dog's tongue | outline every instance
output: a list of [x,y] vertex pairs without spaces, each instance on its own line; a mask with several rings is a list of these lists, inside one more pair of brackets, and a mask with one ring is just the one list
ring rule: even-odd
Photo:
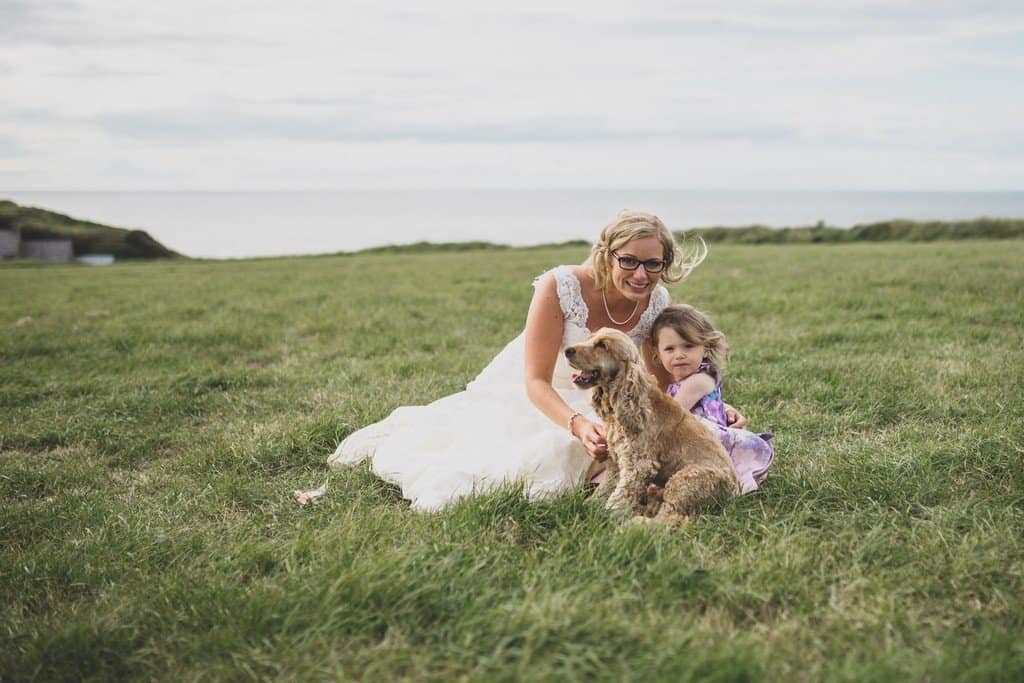
[[583,371],[572,376],[572,380],[575,384],[581,381],[588,381],[592,379],[594,375],[594,373]]

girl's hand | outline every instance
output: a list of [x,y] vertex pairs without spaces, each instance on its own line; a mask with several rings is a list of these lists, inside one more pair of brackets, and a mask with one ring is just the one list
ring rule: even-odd
[[596,461],[601,462],[608,458],[608,449],[605,430],[604,426],[590,421],[581,415],[575,419],[573,424],[574,434],[581,442],[590,457]]
[[748,420],[734,408],[728,404],[724,404],[728,426],[739,429],[745,428]]

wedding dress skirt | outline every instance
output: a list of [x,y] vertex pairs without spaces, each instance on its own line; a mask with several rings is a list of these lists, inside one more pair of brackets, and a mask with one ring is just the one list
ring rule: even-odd
[[[562,425],[555,425],[528,400],[524,384],[524,334],[512,340],[464,390],[424,406],[401,406],[382,421],[360,429],[345,439],[328,461],[333,467],[370,460],[373,473],[399,487],[415,509],[436,510],[460,497],[511,482],[520,482],[529,497],[545,497],[572,490],[581,484],[591,462],[580,442]],[[561,266],[553,270],[564,319],[563,336],[551,385],[572,409],[596,421],[590,402],[590,390],[581,390],[572,385],[572,370],[561,352],[566,346],[586,340],[590,333],[586,326],[589,313],[571,266]],[[629,335],[638,343],[645,337],[655,317],[669,302],[667,290],[659,286],[653,292],[649,306]]]

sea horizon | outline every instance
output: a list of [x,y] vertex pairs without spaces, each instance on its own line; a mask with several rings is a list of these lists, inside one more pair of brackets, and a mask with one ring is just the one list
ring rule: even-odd
[[144,230],[167,247],[188,256],[202,258],[242,258],[333,253],[415,242],[487,242],[516,246],[594,239],[602,227],[622,208],[643,209],[659,215],[672,230],[759,225],[776,228],[824,224],[842,228],[889,220],[966,220],[983,217],[1024,218],[1024,190],[908,190],[564,189],[386,189],[374,188],[330,190],[41,190],[0,192],[0,198],[111,226]]

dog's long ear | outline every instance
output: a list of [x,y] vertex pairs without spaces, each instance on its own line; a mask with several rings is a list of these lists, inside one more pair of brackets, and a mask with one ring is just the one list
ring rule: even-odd
[[624,394],[638,398],[643,395],[647,385],[646,376],[647,372],[640,354],[632,340],[626,335],[620,332],[606,336],[604,341],[609,347],[612,354],[618,362],[615,385],[617,394]]
[[627,359],[621,360],[619,371],[620,375],[619,382],[621,389],[638,398],[645,395],[649,382],[647,378],[648,373],[639,354],[630,341],[632,352]]

